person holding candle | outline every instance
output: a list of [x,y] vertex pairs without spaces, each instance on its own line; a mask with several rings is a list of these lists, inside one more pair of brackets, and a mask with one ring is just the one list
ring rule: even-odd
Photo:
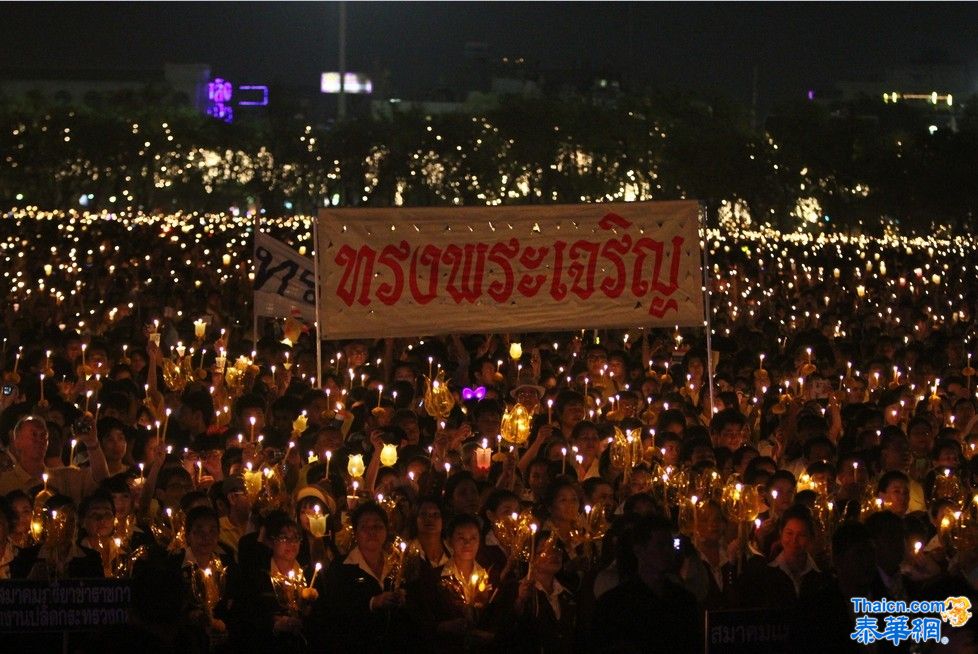
[[694,523],[693,543],[706,574],[708,585],[706,596],[702,603],[708,610],[724,608],[729,604],[731,591],[736,573],[736,567],[729,558],[725,538],[727,522],[720,504],[715,501],[701,501],[697,507]]
[[0,582],[10,578],[10,564],[16,556],[19,550],[11,538],[12,527],[15,520],[15,515],[9,504],[5,498],[0,497]]
[[266,564],[251,570],[243,570],[232,610],[232,644],[255,651],[272,652],[301,651],[305,642],[303,635],[304,619],[311,613],[312,604],[319,596],[318,590],[310,584],[314,569],[305,570],[297,560],[302,537],[299,525],[284,513],[270,515],[264,526],[265,539],[272,547]]
[[13,491],[2,497],[10,513],[10,529],[9,533],[10,541],[15,548],[22,549],[35,543],[31,533],[31,526],[33,507],[30,497],[23,491]]
[[306,569],[318,562],[327,568],[337,555],[331,536],[333,529],[330,523],[336,512],[336,501],[318,486],[312,485],[298,489],[295,496],[296,516],[302,537],[297,561]]
[[414,537],[408,544],[407,550],[410,555],[408,562],[408,570],[404,573],[407,579],[414,580],[429,573],[433,569],[440,568],[449,562],[451,553],[444,541],[442,504],[437,497],[427,496],[418,500],[412,532]]
[[592,421],[580,421],[571,432],[571,444],[577,448],[577,452],[582,458],[581,463],[572,458],[571,462],[577,473],[577,480],[582,481],[591,478],[600,476],[600,460],[603,449],[603,442],[599,436],[597,427]]
[[[115,506],[110,495],[103,493],[96,493],[85,499],[79,508],[79,514],[81,526],[78,543],[82,556],[75,556],[84,560],[76,563],[76,571],[80,566],[84,576],[91,574],[95,576],[111,576],[113,562],[120,552],[121,548],[116,547],[113,541],[114,532]],[[95,574],[95,563],[98,563],[98,570],[106,574]],[[73,562],[69,562],[70,571]]]
[[220,542],[237,555],[238,541],[249,531],[251,524],[251,513],[253,502],[247,490],[244,478],[239,475],[235,475],[226,478],[222,483],[221,492],[226,499],[228,507],[227,514],[220,518]]
[[578,560],[579,554],[575,540],[575,533],[581,513],[581,497],[578,484],[565,479],[557,478],[547,487],[542,503],[545,519],[542,530],[552,531],[564,546],[566,555],[564,559],[564,570],[561,574],[561,581],[566,587],[576,590],[580,582],[578,575],[579,565],[584,563],[583,559]]
[[16,556],[10,563],[10,577],[14,579],[25,579],[29,577],[39,579],[56,579],[66,576],[66,568],[70,552],[78,548],[75,542],[76,510],[70,499],[63,495],[47,493],[35,509],[29,504],[28,514],[30,518],[27,537],[19,548]]
[[519,497],[511,491],[504,489],[493,489],[486,498],[480,510],[479,516],[482,520],[483,526],[483,540],[477,556],[477,562],[488,571],[490,581],[494,586],[499,587],[501,580],[516,562],[511,561],[501,546],[497,534],[497,522],[520,511]]
[[907,514],[910,503],[910,479],[905,473],[899,470],[890,470],[882,475],[877,483],[877,495],[882,501],[882,507],[902,517]]
[[733,601],[735,606],[795,608],[801,595],[816,592],[827,584],[829,577],[818,568],[810,552],[815,535],[815,525],[810,511],[805,506],[796,504],[787,509],[779,518],[777,532],[780,551],[770,560],[766,557],[751,557],[744,567],[743,573],[736,581],[733,593]]
[[350,516],[356,545],[345,558],[334,560],[326,571],[321,592],[313,608],[311,633],[316,634],[317,639],[313,644],[313,650],[355,654],[372,654],[384,651],[393,645],[390,639],[399,631],[397,627],[400,622],[396,611],[404,602],[404,590],[385,590],[390,571],[385,551],[389,536],[387,513],[375,501],[361,502]]
[[599,596],[590,625],[588,651],[599,652],[646,652],[695,653],[703,650],[702,621],[695,598],[671,577],[678,565],[678,553],[675,548],[671,525],[668,519],[660,516],[634,516],[623,526],[618,548],[617,569],[623,582]]
[[[184,524],[186,545],[167,556],[165,564],[169,574],[178,576],[183,580],[182,589],[183,622],[204,630],[212,640],[221,639],[226,632],[229,617],[230,599],[238,594],[239,574],[231,555],[221,548],[219,541],[220,531],[218,513],[209,506],[199,506],[188,510]],[[150,571],[152,566],[136,566],[134,576]]]
[[492,593],[486,570],[476,562],[476,558],[481,540],[479,522],[474,515],[462,514],[455,517],[450,524],[447,533],[452,556],[449,562],[422,578],[411,588],[408,598],[408,610],[422,639],[422,646],[434,652],[452,652],[467,648],[482,652],[495,635],[485,628],[481,613],[487,604]]
[[125,433],[125,425],[118,419],[111,417],[104,417],[97,422],[98,439],[105,458],[109,476],[113,476],[127,471],[128,467],[124,462],[126,455],[128,444]]
[[77,432],[78,440],[85,446],[89,456],[90,466],[85,470],[69,467],[49,468],[44,461],[48,446],[48,429],[44,420],[38,416],[29,414],[20,418],[12,429],[11,447],[6,453],[13,459],[11,467],[0,473],[0,496],[15,490],[28,490],[43,485],[41,474],[49,474],[48,484],[52,489],[64,494],[77,502],[94,491],[98,484],[108,476],[105,458],[101,450],[94,426]]
[[579,651],[580,634],[578,628],[579,605],[574,594],[562,585],[556,577],[563,567],[566,554],[563,544],[551,532],[541,531],[534,535],[534,555],[530,565],[530,573],[524,578],[511,580],[501,588],[498,599],[493,603],[494,607],[512,607],[511,611],[496,611],[495,622],[501,625],[497,643],[500,650],[521,653],[540,652],[546,654],[561,654]]

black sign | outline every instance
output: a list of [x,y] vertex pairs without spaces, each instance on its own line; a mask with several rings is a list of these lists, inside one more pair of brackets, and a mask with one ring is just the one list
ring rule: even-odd
[[789,615],[784,611],[772,609],[748,609],[744,610],[729,610],[707,611],[706,616],[706,645],[705,650],[707,654],[744,654],[764,651],[767,654],[788,654],[790,642],[790,634]]
[[127,623],[132,594],[130,582],[126,580],[94,580],[29,581],[0,581],[0,632],[57,632],[94,630]]

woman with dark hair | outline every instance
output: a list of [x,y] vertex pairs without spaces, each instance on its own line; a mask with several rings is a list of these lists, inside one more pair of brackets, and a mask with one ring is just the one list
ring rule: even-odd
[[[61,578],[100,578],[104,576],[102,561],[98,552],[91,548],[91,540],[103,533],[111,534],[113,513],[111,499],[97,494],[85,499],[78,513],[68,497],[56,495],[49,498],[44,504],[44,537],[39,544],[22,549],[10,564],[11,576],[15,578],[38,580],[51,580]],[[80,519],[83,525],[80,538],[76,526]]]
[[557,576],[563,567],[566,551],[563,545],[552,532],[540,531],[534,538],[534,557],[530,563],[529,572],[524,578],[508,581],[500,592],[497,604],[499,608],[512,607],[511,620],[504,620],[504,614],[496,613],[496,623],[508,626],[500,636],[499,648],[512,652],[556,654],[574,652],[577,632],[578,605],[574,594],[560,583]]
[[30,526],[33,510],[31,498],[23,490],[16,490],[4,495],[10,515],[9,537],[13,545],[20,550],[35,543],[30,531]]
[[404,603],[404,591],[400,589],[389,589],[388,577],[391,571],[385,549],[390,536],[388,517],[384,509],[374,502],[366,502],[359,505],[350,515],[356,544],[345,558],[334,560],[326,572],[321,595],[313,608],[314,633],[320,634],[323,640],[313,650],[320,651],[368,653],[384,651],[393,642],[395,611]]
[[448,528],[447,535],[452,556],[448,563],[424,577],[410,589],[409,609],[425,647],[435,652],[479,651],[493,640],[494,634],[485,628],[483,612],[493,593],[486,570],[476,562],[476,557],[480,543],[480,524],[474,515],[462,514],[455,517]]
[[205,630],[212,641],[221,640],[226,630],[228,599],[236,594],[237,571],[232,557],[223,550],[219,544],[220,528],[218,513],[209,506],[198,506],[188,511],[185,521],[186,547],[170,555],[168,561],[170,567],[178,569],[183,580],[184,605],[185,609],[184,618],[188,623],[197,625]]
[[14,514],[5,498],[0,497],[0,580],[10,579],[10,564],[17,555],[18,549],[11,540],[11,527],[15,519]]
[[505,489],[495,489],[487,497],[480,511],[480,517],[483,522],[483,540],[477,556],[478,563],[487,569],[491,583],[498,587],[502,578],[508,573],[511,563],[506,553],[500,545],[496,530],[496,522],[520,512],[520,504],[518,496],[514,493]]
[[297,558],[302,538],[299,525],[284,513],[280,512],[269,516],[264,526],[265,538],[271,545],[271,555],[267,568],[243,571],[239,592],[233,605],[234,624],[233,629],[235,642],[244,648],[269,652],[302,652],[307,643],[303,635],[304,619],[310,612],[312,603],[318,596],[318,592],[312,584],[313,576],[317,577],[316,583],[323,581],[315,573],[315,567],[307,570],[300,565]]
[[296,493],[296,521],[300,529],[301,540],[297,560],[304,568],[308,568],[318,562],[326,569],[338,554],[330,536],[335,525],[331,525],[336,514],[336,501],[318,486],[311,485],[299,489]]
[[406,578],[413,580],[430,573],[433,569],[440,568],[449,562],[451,553],[444,541],[444,522],[441,504],[436,497],[428,497],[419,500],[411,534],[413,538],[408,545],[408,551],[410,555],[407,565],[409,569],[405,571]]
[[449,477],[444,485],[444,500],[448,515],[452,517],[464,514],[477,515],[480,504],[480,497],[478,485],[470,472],[466,471],[461,471]]
[[551,530],[566,546],[570,543],[572,531],[576,528],[581,508],[581,502],[578,485],[570,480],[558,478],[548,486],[543,496],[542,511],[545,519],[544,530]]

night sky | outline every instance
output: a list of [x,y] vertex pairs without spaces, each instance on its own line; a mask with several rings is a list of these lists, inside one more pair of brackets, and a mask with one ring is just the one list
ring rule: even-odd
[[[978,3],[726,3],[508,3],[350,2],[348,6],[348,69],[389,72],[393,90],[403,97],[414,97],[452,77],[467,41],[486,41],[493,56],[522,56],[547,68],[567,68],[583,65],[619,72],[637,81],[749,100],[753,66],[758,68],[760,102],[764,105],[840,80],[871,77],[892,63],[910,62],[925,56],[944,56],[978,71]],[[3,3],[0,7],[0,35],[4,51],[0,65],[20,67],[159,68],[164,61],[210,63],[214,72],[239,82],[317,85],[320,71],[337,67],[337,3],[273,2],[121,3]]]

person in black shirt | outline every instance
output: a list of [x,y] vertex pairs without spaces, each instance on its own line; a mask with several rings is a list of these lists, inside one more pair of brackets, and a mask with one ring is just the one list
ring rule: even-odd
[[619,557],[619,569],[624,580],[620,585],[601,596],[597,603],[591,629],[590,651],[637,654],[699,652],[702,648],[701,621],[695,597],[667,575],[677,567],[678,555],[669,520],[658,516],[636,518],[622,539]]

